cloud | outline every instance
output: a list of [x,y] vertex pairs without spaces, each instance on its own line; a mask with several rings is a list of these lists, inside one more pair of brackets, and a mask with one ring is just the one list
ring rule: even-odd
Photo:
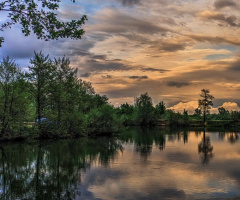
[[171,87],[175,87],[179,88],[191,85],[191,83],[187,82],[182,82],[172,81],[168,81],[167,84],[167,86]]
[[229,69],[235,71],[240,71],[240,58],[238,58],[238,59],[230,64]]
[[148,79],[148,76],[131,76],[128,78],[132,79],[136,79],[140,80],[144,79]]
[[180,50],[184,50],[187,45],[188,44],[179,43],[163,42],[159,44],[159,50],[161,50],[169,52],[175,52]]
[[209,42],[215,44],[220,44],[225,43],[237,46],[240,46],[240,41],[236,39],[230,39],[226,37],[216,36],[201,35],[195,34],[187,34],[185,35],[192,39],[198,42]]
[[107,76],[102,75],[101,77],[105,79],[112,79],[114,77],[111,75],[105,75]]
[[110,34],[120,34],[124,33],[135,32],[143,34],[165,33],[171,31],[169,28],[164,27],[143,19],[134,17],[127,13],[114,9],[106,8],[94,16],[93,18],[95,21],[94,23],[89,25],[86,27],[86,31],[91,31],[104,32]]
[[238,5],[232,0],[216,0],[214,3],[215,8],[217,9],[221,9],[227,7],[235,7]]
[[[188,111],[189,114],[194,114],[194,111],[197,107],[198,109],[198,101],[190,101],[188,102],[184,102],[186,103],[181,102],[169,108],[170,109],[175,110],[173,111],[182,113],[184,110],[184,109]],[[223,107],[227,110],[232,111],[240,111],[240,108],[236,102],[224,102],[221,106],[217,107],[213,107],[210,109],[210,113],[218,113],[218,108]]]
[[170,109],[175,110],[173,111],[183,113],[184,109],[188,111],[189,114],[193,114],[195,109],[198,107],[198,101],[190,101],[185,103],[181,102],[169,108]]
[[123,6],[133,7],[131,6],[137,5],[141,3],[141,0],[117,0],[122,3]]
[[86,73],[79,75],[82,77],[86,77],[86,78],[91,76],[91,73]]
[[197,15],[200,19],[210,21],[208,20],[213,20],[225,23],[226,24],[233,27],[239,26],[238,22],[237,21],[237,17],[233,15],[228,16],[224,16],[226,15],[217,11],[213,11],[207,10],[202,12],[197,14]]
[[236,102],[225,102],[225,104],[224,102],[222,106],[219,107],[223,107],[227,110],[232,111],[240,111],[240,108]]
[[143,68],[140,70],[144,71],[157,72],[158,72],[162,73],[167,72],[171,70],[160,69],[148,67],[149,68]]
[[45,48],[49,45],[49,42],[44,42],[43,40],[39,40],[33,35],[28,36],[30,37],[26,37],[22,34],[18,28],[18,26],[4,30],[4,34],[0,36],[4,36],[5,40],[5,41],[0,49],[0,54],[1,56],[5,56],[9,55],[9,56],[17,59],[21,59],[30,58],[34,55],[34,51],[38,52]]

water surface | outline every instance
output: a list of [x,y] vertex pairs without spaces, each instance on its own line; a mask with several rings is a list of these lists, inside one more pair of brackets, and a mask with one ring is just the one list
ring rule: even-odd
[[240,198],[240,151],[239,132],[227,130],[214,131],[192,130],[149,128],[128,128],[116,137],[84,138],[56,141],[9,144],[0,144],[0,199],[91,199],[188,199],[227,199]]

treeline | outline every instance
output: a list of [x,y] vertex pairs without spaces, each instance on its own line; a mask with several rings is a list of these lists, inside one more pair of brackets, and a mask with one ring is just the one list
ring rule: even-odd
[[[166,108],[165,103],[161,100],[155,107],[152,102],[152,98],[146,93],[139,96],[135,98],[133,106],[127,103],[123,104],[117,109],[117,113],[121,118],[124,125],[132,125],[151,126],[158,125],[181,126],[204,126],[205,120],[211,126],[232,126],[234,121],[240,121],[240,111],[229,111],[222,107],[218,107],[218,114],[210,114],[210,107],[207,102],[206,97],[199,101],[199,107],[195,109],[194,114],[190,115],[186,109],[182,113]],[[209,90],[201,90],[208,93],[209,93]],[[205,112],[205,117],[203,116]]]
[[88,135],[95,134],[110,133],[117,132],[122,123],[117,118],[116,111],[113,106],[108,103],[108,98],[95,93],[94,89],[90,83],[77,78],[77,69],[71,68],[69,59],[67,57],[51,59],[41,53],[35,53],[34,57],[30,60],[30,65],[28,71],[24,71],[16,64],[14,60],[9,57],[5,57],[0,64],[0,138],[8,138],[23,137],[27,136],[45,138]]
[[71,137],[104,134],[111,134],[119,131],[122,125],[127,126],[135,125],[146,126],[153,126],[163,124],[174,126],[189,126],[189,121],[200,121],[204,119],[209,120],[236,120],[240,119],[240,112],[234,111],[228,111],[223,108],[219,108],[219,114],[210,114],[209,111],[212,97],[209,90],[203,90],[200,96],[204,99],[199,100],[199,108],[196,108],[195,114],[189,115],[187,109],[182,113],[177,113],[172,110],[166,109],[165,103],[161,101],[154,107],[152,100],[148,93],[142,94],[134,99],[134,105],[126,103],[116,108],[108,103],[108,98],[104,95],[102,96],[96,93],[90,82],[83,81],[77,77],[77,69],[70,67],[70,62],[68,58],[64,57],[51,59],[41,52],[36,54],[30,61],[30,65],[27,71],[23,71],[15,62],[11,57],[5,57],[0,64],[0,139],[25,138],[27,137],[48,138]]

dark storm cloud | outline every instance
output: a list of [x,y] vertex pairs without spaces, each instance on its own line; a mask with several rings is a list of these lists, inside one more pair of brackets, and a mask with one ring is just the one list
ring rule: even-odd
[[143,68],[140,70],[144,71],[157,72],[164,73],[172,70],[159,69],[155,68],[149,68],[151,67],[147,68]]
[[175,87],[179,88],[191,85],[191,83],[187,82],[182,82],[172,81],[168,81],[167,84],[167,86],[171,87]]
[[140,4],[142,2],[139,0],[117,0],[122,3],[123,6],[128,6],[129,7]]
[[238,5],[232,0],[216,0],[214,3],[215,8],[217,9],[221,9],[225,7],[235,7]]
[[144,79],[148,79],[148,76],[131,76],[128,78],[132,79],[136,79],[140,80]]

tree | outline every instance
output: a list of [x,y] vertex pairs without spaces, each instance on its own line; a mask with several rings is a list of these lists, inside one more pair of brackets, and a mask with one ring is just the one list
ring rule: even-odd
[[50,91],[50,84],[53,80],[55,70],[54,66],[52,62],[49,58],[49,56],[45,56],[41,53],[43,52],[37,53],[35,51],[35,54],[34,58],[30,60],[31,65],[33,66],[29,66],[29,70],[28,79],[30,83],[32,83],[33,87],[31,92],[35,100],[36,108],[36,115],[37,120],[39,123],[39,129],[41,132],[42,128],[42,124],[41,122],[43,117],[46,117],[46,113],[50,108],[48,107],[49,105],[48,99]]
[[162,101],[158,103],[155,108],[155,112],[158,118],[160,118],[162,114],[163,115],[165,113],[166,109],[165,103]]
[[200,95],[203,99],[198,100],[198,106],[199,104],[198,108],[202,111],[203,115],[203,121],[205,126],[206,118],[206,114],[210,112],[208,111],[212,108],[210,107],[213,106],[213,102],[211,101],[215,98],[210,94],[210,90],[208,89],[202,89]]
[[223,107],[219,107],[218,109],[219,115],[225,115],[229,114],[229,111],[227,110]]
[[197,108],[194,110],[194,114],[200,116],[202,113],[201,109]]
[[152,98],[147,94],[149,93],[144,93],[146,94],[141,94],[140,97],[136,97],[135,100],[135,104],[137,115],[136,114],[136,119],[137,123],[141,124],[142,125],[151,125],[156,124],[157,120],[157,117],[154,112],[155,111],[152,102]]
[[11,133],[12,137],[15,132],[21,133],[21,127],[24,121],[29,114],[27,108],[28,100],[28,96],[26,90],[26,83],[23,75],[20,69],[13,59],[9,57],[5,57],[0,64],[0,116],[1,124],[0,137],[4,137]]
[[[29,36],[32,30],[36,36],[40,39],[49,40],[55,39],[62,38],[81,39],[81,37],[84,33],[84,31],[81,27],[87,19],[86,15],[83,15],[79,20],[73,20],[69,22],[62,22],[57,19],[57,15],[54,11],[58,10],[60,0],[4,0],[0,5],[0,11],[8,12],[8,18],[11,20],[1,25],[0,30],[2,31],[6,28],[10,27],[16,23],[20,23],[22,27],[22,32],[25,36]],[[0,47],[5,38],[0,37]],[[72,1],[75,2],[75,0]]]

